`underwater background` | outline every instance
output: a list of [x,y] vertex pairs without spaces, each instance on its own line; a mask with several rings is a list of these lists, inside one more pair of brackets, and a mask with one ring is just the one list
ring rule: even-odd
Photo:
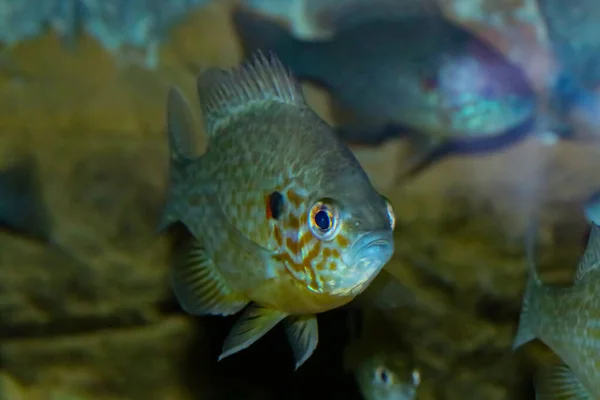
[[[319,314],[320,340],[314,355],[296,371],[282,328],[278,327],[244,351],[217,363],[222,344],[236,318],[188,316],[179,306],[168,279],[173,235],[156,233],[157,220],[164,206],[168,171],[168,151],[165,130],[166,101],[169,88],[177,85],[191,102],[198,120],[202,119],[196,103],[196,75],[205,67],[235,67],[245,58],[242,41],[232,22],[231,11],[241,4],[290,28],[298,38],[326,36],[319,21],[297,11],[305,1],[167,0],[0,0],[0,172],[0,245],[0,400],[191,399],[363,399],[354,375],[344,362],[352,334],[348,327],[348,309],[342,308]],[[539,215],[538,269],[546,282],[570,285],[589,233],[583,205],[599,187],[600,149],[593,136],[597,135],[596,109],[590,112],[581,105],[586,140],[566,140],[530,135],[483,154],[451,154],[438,160],[405,182],[396,183],[395,173],[408,145],[402,136],[374,145],[349,145],[377,190],[390,199],[396,215],[395,254],[385,268],[399,283],[397,307],[383,313],[421,373],[417,399],[534,399],[532,374],[552,353],[538,341],[514,352],[512,348],[526,283],[525,237],[532,214]],[[572,72],[582,69],[572,48],[550,35],[535,0],[439,0],[447,17],[489,42],[524,71],[539,98],[559,96],[547,88],[559,56]],[[327,89],[313,83],[302,82],[310,106],[331,125],[338,125],[353,112],[337,109]],[[600,12],[595,20],[560,26],[578,27],[583,42],[592,34],[583,29],[600,21]],[[591,72],[582,80],[593,97],[595,75]],[[569,120],[574,126],[580,121],[576,110]]]

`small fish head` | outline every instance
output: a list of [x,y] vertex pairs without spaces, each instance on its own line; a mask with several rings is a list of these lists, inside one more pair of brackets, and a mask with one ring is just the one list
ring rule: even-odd
[[359,387],[363,395],[366,400],[413,400],[416,396],[417,390],[420,384],[421,378],[419,369],[411,369],[405,359],[405,354],[389,353],[385,354],[376,354],[359,365],[356,371],[356,375]]
[[510,128],[520,125],[533,115],[536,105],[536,97],[524,72],[517,66],[513,64],[500,53],[476,39],[471,39],[464,51],[443,54],[437,72],[436,85],[439,95],[440,118],[444,118],[454,132],[459,132],[466,136],[481,136],[498,135]]
[[283,247],[284,251],[282,258],[287,271],[312,293],[343,297],[354,297],[363,291],[390,259],[394,251],[393,230],[395,223],[395,216],[390,202],[375,191],[361,169],[359,174],[353,175],[357,180],[350,180],[335,176],[316,184],[316,188],[302,196],[290,190],[286,196],[292,206],[283,223],[287,226],[284,231]]

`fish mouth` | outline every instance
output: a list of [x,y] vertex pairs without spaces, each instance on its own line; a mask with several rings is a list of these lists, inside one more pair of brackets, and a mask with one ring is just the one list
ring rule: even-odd
[[350,294],[355,295],[361,293],[376,276],[391,258],[394,251],[394,245],[393,236],[390,231],[377,231],[366,234],[356,241],[352,247],[349,260],[345,261],[355,276],[357,284],[350,289]]
[[394,398],[401,400],[402,399],[410,400],[415,399],[417,390],[417,386],[412,384],[405,384],[400,387],[398,391],[397,395],[398,396]]

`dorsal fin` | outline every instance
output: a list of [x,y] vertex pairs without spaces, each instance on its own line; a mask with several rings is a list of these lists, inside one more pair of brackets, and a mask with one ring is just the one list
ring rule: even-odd
[[586,248],[583,255],[580,260],[577,268],[575,282],[577,283],[581,282],[590,271],[600,268],[600,227],[592,222],[591,224],[591,230]]
[[220,127],[227,123],[228,119],[236,115],[246,112],[256,106],[274,102],[288,104],[302,107],[306,106],[302,91],[298,83],[274,54],[270,52],[270,60],[259,50],[250,61],[246,61],[240,66],[229,71],[216,68],[211,68],[201,73],[197,80],[197,89],[207,134],[212,137],[217,133]]

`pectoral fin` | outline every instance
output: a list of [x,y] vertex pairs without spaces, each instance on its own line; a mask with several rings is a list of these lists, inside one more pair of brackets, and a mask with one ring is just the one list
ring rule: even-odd
[[590,400],[593,398],[574,375],[570,368],[562,364],[559,364],[542,368],[535,379],[536,399],[541,400]]
[[318,324],[316,316],[312,315],[307,315],[303,316],[290,316],[286,322],[286,332],[288,339],[293,351],[296,362],[295,368],[298,369],[313,353],[318,343]]
[[264,308],[256,305],[251,305],[242,315],[233,327],[230,333],[224,343],[222,352],[219,357],[219,361],[250,346],[264,335],[287,316],[287,314],[276,310]]
[[390,140],[402,136],[403,129],[392,125],[382,124],[380,125],[358,125],[360,126],[350,125],[344,126],[336,129],[337,136],[343,141],[347,143],[368,146],[379,146]]
[[214,263],[208,256],[200,242],[191,234],[176,252],[171,274],[171,280],[175,294],[181,306],[187,313],[195,315],[229,315],[237,313],[248,304],[248,300],[243,296],[231,290],[218,271]]

